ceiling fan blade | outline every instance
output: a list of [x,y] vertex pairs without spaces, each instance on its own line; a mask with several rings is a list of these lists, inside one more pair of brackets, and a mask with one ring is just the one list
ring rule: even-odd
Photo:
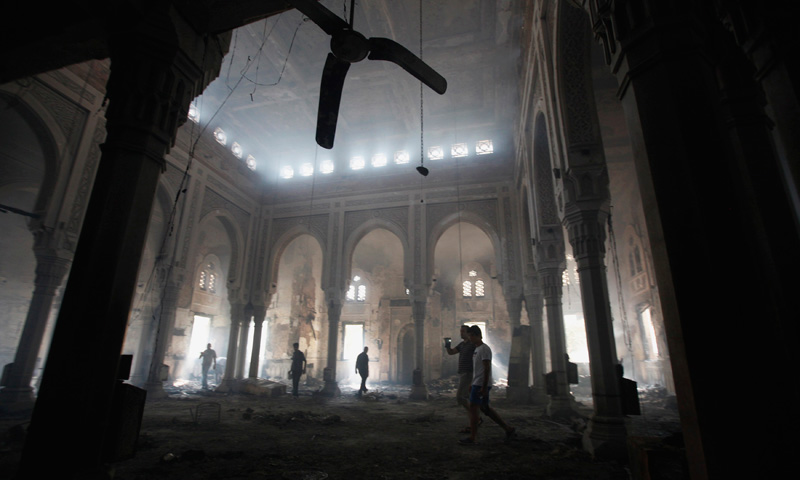
[[317,122],[316,141],[322,148],[331,149],[333,146],[343,85],[350,63],[336,58],[333,54],[329,53],[324,68],[321,83]]
[[398,65],[418,79],[439,94],[444,94],[447,88],[447,80],[410,51],[398,43],[390,39],[377,37],[373,37],[369,39],[370,51],[369,60],[384,60],[392,62]]
[[313,21],[325,32],[330,35],[349,28],[349,24],[344,20],[329,10],[316,0],[286,0],[287,3],[298,10]]

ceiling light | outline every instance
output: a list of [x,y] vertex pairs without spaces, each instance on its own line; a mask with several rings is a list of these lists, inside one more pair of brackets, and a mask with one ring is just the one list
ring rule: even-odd
[[256,161],[255,159],[252,155],[248,155],[246,159],[246,165],[250,170],[255,171],[256,169]]
[[225,132],[219,127],[218,127],[214,130],[213,134],[216,141],[222,145],[226,145],[227,141],[227,136]]
[[365,166],[365,161],[363,157],[361,156],[356,156],[351,158],[350,163],[350,168],[353,170],[359,170],[364,168]]
[[304,163],[300,166],[299,171],[299,175],[305,177],[311,176],[312,175],[314,171],[314,166],[309,163]]
[[280,171],[280,177],[285,179],[289,179],[293,178],[294,174],[294,169],[290,166],[283,166]]
[[493,153],[493,145],[491,140],[481,140],[476,143],[476,154],[480,155],[489,154]]
[[321,163],[320,168],[320,172],[323,174],[329,174],[333,172],[334,170],[334,164],[332,160],[323,160]]
[[443,150],[441,146],[433,146],[428,149],[428,158],[431,160],[440,160],[444,158],[444,155]]
[[410,159],[410,156],[408,152],[404,150],[399,151],[395,152],[394,157],[394,162],[397,164],[405,164],[409,163]]

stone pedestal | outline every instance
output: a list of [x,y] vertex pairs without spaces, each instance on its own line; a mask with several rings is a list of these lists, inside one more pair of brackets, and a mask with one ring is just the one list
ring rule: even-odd
[[423,382],[423,377],[421,369],[415,369],[413,372],[413,381],[410,394],[408,399],[415,400],[428,400],[430,395],[425,384]]
[[335,378],[335,375],[330,368],[325,368],[323,371],[324,385],[322,389],[316,394],[320,396],[333,398],[341,395],[341,391]]
[[530,361],[530,326],[517,326],[514,330],[512,335],[511,350],[509,361],[508,378],[508,386],[506,390],[506,398],[515,403],[529,403],[530,399],[530,390],[528,386],[528,382]]

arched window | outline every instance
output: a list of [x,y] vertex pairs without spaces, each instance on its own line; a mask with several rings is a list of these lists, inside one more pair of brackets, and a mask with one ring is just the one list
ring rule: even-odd
[[462,282],[462,298],[481,298],[485,297],[486,289],[485,281],[478,277],[478,270],[470,268],[467,272],[469,279]]
[[215,266],[213,262],[207,264],[203,270],[199,273],[197,285],[199,289],[206,291],[210,293],[216,293],[217,277],[215,270]]
[[475,281],[475,296],[478,297],[484,297],[485,293],[485,288],[484,281],[479,279]]
[[355,275],[352,282],[347,291],[346,296],[346,300],[352,302],[360,302],[362,303],[366,301],[367,289],[366,283],[362,279],[359,275]]

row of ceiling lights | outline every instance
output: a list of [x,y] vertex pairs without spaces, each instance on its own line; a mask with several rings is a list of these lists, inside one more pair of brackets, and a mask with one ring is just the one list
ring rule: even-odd
[[[451,158],[461,158],[469,155],[469,146],[465,143],[451,144]],[[493,154],[493,144],[491,140],[481,140],[476,142],[475,155]],[[444,149],[440,146],[433,146],[428,149],[427,156],[429,160],[444,160]],[[399,165],[410,163],[410,153],[404,149],[394,153],[394,163]],[[372,156],[370,164],[376,169],[385,166],[389,163],[386,155],[380,153]],[[353,156],[350,161],[350,169],[355,170],[360,170],[366,167],[366,159],[362,156]],[[304,163],[299,167],[298,174],[304,178],[314,174],[314,166],[310,163]],[[215,140],[223,146],[227,145],[227,134],[218,126],[213,133]],[[321,174],[331,174],[334,170],[334,162],[330,160],[322,160],[319,170]],[[280,174],[281,178],[289,179],[294,177],[294,169],[291,165],[281,167]],[[239,159],[243,158],[243,149],[236,141],[231,144],[231,153]],[[188,118],[195,123],[199,123],[199,113],[195,105],[190,105]],[[248,154],[244,159],[247,167],[254,171],[256,170],[256,160],[253,156]]]

